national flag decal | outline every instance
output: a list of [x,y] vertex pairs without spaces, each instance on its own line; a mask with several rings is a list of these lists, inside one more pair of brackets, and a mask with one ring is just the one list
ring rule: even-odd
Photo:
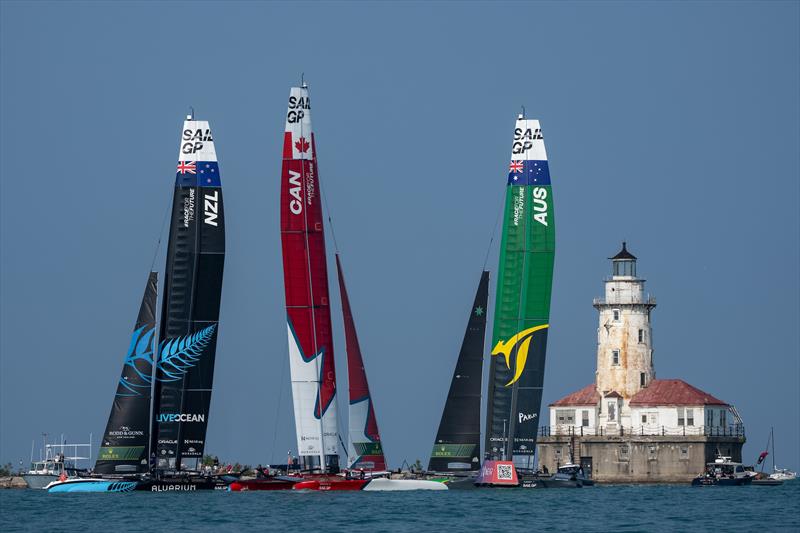
[[187,173],[192,174],[196,174],[196,162],[188,162],[180,161],[177,167],[177,171],[181,174],[185,174]]
[[522,161],[520,160],[512,160],[510,163],[509,167],[509,171],[513,173],[520,173],[523,171],[524,165]]
[[300,137],[296,143],[295,144],[296,149],[301,153],[305,153],[308,149],[310,146],[309,144],[304,137]]

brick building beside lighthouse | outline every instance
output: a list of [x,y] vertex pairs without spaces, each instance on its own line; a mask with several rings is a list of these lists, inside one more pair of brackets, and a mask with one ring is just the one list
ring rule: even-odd
[[560,464],[580,463],[595,480],[611,482],[678,482],[690,480],[718,455],[730,456],[735,461],[741,461],[741,453],[745,438],[743,425],[733,406],[679,379],[656,379],[651,315],[656,306],[656,299],[645,293],[645,280],[637,276],[637,259],[623,242],[621,251],[611,258],[613,274],[605,280],[605,296],[594,300],[593,305],[599,312],[595,382],[550,404],[550,425],[542,428],[538,441],[539,464],[554,472]]

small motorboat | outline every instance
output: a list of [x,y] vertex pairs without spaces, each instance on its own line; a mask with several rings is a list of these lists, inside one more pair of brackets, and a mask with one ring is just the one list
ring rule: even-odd
[[[51,483],[64,478],[77,478],[89,476],[88,467],[78,468],[78,461],[88,461],[90,456],[91,444],[53,444],[45,444],[44,453],[44,459],[37,461],[31,460],[31,468],[22,475],[29,488],[38,489],[44,489]],[[67,456],[67,452],[72,452],[72,456]]]
[[720,456],[712,463],[708,463],[705,472],[692,479],[691,486],[735,486],[748,485],[752,483],[755,476],[754,472],[748,472],[742,464],[737,462],[732,462],[730,457]]
[[583,468],[579,465],[569,463],[559,467],[557,472],[549,477],[540,477],[534,481],[534,488],[580,488],[594,485],[594,481],[586,477]]

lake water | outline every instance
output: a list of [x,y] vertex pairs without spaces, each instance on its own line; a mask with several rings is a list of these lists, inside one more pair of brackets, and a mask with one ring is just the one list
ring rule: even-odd
[[518,490],[509,489],[495,490],[378,493],[372,492],[226,492],[90,494],[52,494],[31,490],[0,490],[0,531],[70,531],[114,533],[141,531],[237,531],[250,530],[313,531],[393,531],[418,533],[425,531],[528,531],[541,529],[556,531],[800,531],[800,480],[775,487],[718,487],[694,488],[687,486],[602,486],[580,489]]

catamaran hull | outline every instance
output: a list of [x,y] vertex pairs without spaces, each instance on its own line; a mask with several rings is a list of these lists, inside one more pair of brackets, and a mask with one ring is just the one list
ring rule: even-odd
[[340,491],[398,491],[421,490],[448,490],[447,486],[441,482],[425,480],[396,480],[383,478],[365,479],[313,479],[300,482],[293,486],[295,490]]
[[135,488],[136,491],[167,492],[195,491],[202,490],[227,490],[230,483],[218,478],[207,478],[205,479],[173,480],[149,480],[139,482]]
[[261,491],[284,490],[290,490],[301,480],[295,481],[280,479],[253,479],[251,480],[239,480],[230,484],[229,489],[231,491]]
[[55,481],[47,485],[46,490],[50,493],[91,492],[100,493],[119,492],[130,492],[136,489],[138,481],[134,480],[116,480],[94,479],[70,479],[63,481]]
[[398,480],[382,478],[377,478],[370,481],[363,490],[368,491],[398,491],[421,490],[448,490],[447,485],[441,482],[426,480]]

